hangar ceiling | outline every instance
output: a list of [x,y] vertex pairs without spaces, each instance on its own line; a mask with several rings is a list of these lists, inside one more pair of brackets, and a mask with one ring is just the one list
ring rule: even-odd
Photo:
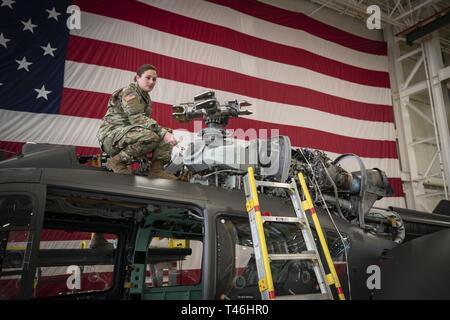
[[[366,10],[369,5],[379,5],[381,12],[382,24],[387,24],[393,26],[395,33],[400,34],[406,31],[411,30],[428,22],[433,19],[443,15],[450,11],[450,0],[308,0],[322,8],[326,7],[340,13],[348,15],[361,20],[366,20],[367,16]],[[441,46],[444,53],[450,57],[450,24],[439,29]]]

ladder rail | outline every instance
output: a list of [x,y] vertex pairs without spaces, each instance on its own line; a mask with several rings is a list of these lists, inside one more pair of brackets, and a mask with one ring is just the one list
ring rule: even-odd
[[[314,269],[316,277],[322,293],[327,293],[332,295],[331,290],[329,286],[326,278],[326,274],[321,261],[316,244],[314,240],[312,231],[309,223],[305,223],[305,228],[302,228],[302,232],[305,242],[306,246],[309,251],[314,251],[317,257],[317,261],[321,263],[314,263],[313,269]],[[290,194],[296,215],[300,214],[306,218],[306,214],[302,208],[300,196],[297,188],[296,187],[296,181],[291,181],[295,188],[292,188]]]
[[305,210],[309,210],[311,214],[319,239],[321,246],[325,256],[326,261],[331,273],[332,277],[332,282],[335,286],[340,300],[345,300],[345,296],[338,276],[330,253],[327,242],[322,229],[316,212],[303,174],[300,172],[298,175],[299,181],[303,191],[305,197],[304,208]]
[[[275,297],[275,294],[270,262],[278,260],[306,260],[311,262],[321,293],[309,295],[294,295],[299,299],[307,299],[311,297],[334,299],[329,285],[332,279],[331,275],[326,275],[312,232],[311,228],[307,219],[297,187],[296,181],[293,178],[291,183],[283,183],[263,181],[256,180],[254,176],[254,169],[248,166],[248,173],[244,178],[244,186],[246,198],[246,207],[249,217],[253,241],[254,251],[258,274],[258,283],[262,298],[269,300],[286,298],[287,296]],[[264,222],[289,223],[295,223],[300,227],[307,250],[300,253],[272,254],[268,254],[267,244],[264,232]],[[296,217],[272,217],[262,216],[257,191],[258,186],[287,189],[296,215]],[[289,297],[286,299],[293,299],[293,297]]]
[[264,300],[271,300],[275,298],[274,292],[274,288],[268,252],[264,234],[263,221],[261,214],[257,192],[256,183],[254,176],[253,167],[248,167],[248,175],[244,178],[246,194],[246,207],[249,214],[250,223],[252,231],[252,235],[256,235],[257,238],[253,240],[254,251],[258,274],[259,279],[258,283],[260,291]]

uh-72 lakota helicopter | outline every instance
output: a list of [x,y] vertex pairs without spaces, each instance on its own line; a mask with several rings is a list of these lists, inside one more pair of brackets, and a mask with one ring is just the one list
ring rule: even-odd
[[[444,215],[426,214],[398,208],[378,209],[373,207],[374,202],[388,194],[390,188],[383,170],[366,168],[357,155],[342,155],[333,161],[323,152],[303,148],[293,149],[287,136],[251,140],[247,145],[238,145],[225,131],[229,118],[249,114],[247,102],[231,101],[221,106],[212,91],[195,97],[193,102],[173,106],[173,117],[181,122],[202,119],[206,125],[199,133],[197,139],[175,153],[166,170],[178,175],[179,180],[151,179],[141,174],[147,167],[144,161],[134,175],[115,174],[98,165],[105,162],[103,157],[76,157],[75,147],[25,144],[20,156],[0,162],[0,299],[261,299],[252,235],[242,181],[251,165],[258,180],[273,182],[294,181],[300,171],[306,178],[307,186],[318,215],[346,299],[403,298],[415,290],[404,286],[400,274],[406,267],[413,273],[412,255],[405,253],[415,241],[438,234],[438,238],[419,244],[426,249],[438,248],[448,234],[450,219]],[[317,294],[320,289],[312,262],[300,260],[278,260],[271,263],[273,285],[277,295]],[[295,224],[270,222],[263,225],[269,254],[299,253],[305,251],[305,240]],[[277,188],[258,189],[261,209],[273,216],[294,216],[294,210],[284,190]],[[370,266],[379,266],[386,271],[381,288],[368,284]],[[342,160],[354,158],[360,170],[350,172],[341,167]],[[102,234],[107,241],[96,247],[89,247],[90,234]],[[447,297],[433,281],[428,281],[439,298]],[[311,224],[311,232],[316,237],[316,228]]]

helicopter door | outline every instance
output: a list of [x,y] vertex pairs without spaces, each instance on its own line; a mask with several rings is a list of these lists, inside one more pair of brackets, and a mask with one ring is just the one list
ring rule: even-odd
[[45,185],[33,184],[10,183],[0,185],[0,300],[11,299],[31,299],[33,292],[33,286],[36,268],[36,262],[39,246],[40,231],[42,226],[44,208],[45,204],[46,190]]
[[151,205],[151,213],[147,215],[137,233],[134,250],[132,271],[130,275],[130,299],[155,300],[179,300],[188,299],[197,300],[203,298],[202,281],[203,240],[204,220],[197,209],[191,208],[162,205]]

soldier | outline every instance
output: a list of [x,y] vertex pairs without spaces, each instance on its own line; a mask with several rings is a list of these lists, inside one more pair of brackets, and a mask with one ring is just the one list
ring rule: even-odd
[[153,91],[157,78],[157,71],[155,66],[146,64],[139,67],[133,83],[123,88],[116,90],[111,96],[108,103],[108,110],[99,129],[97,136],[103,151],[111,157],[107,162],[107,167],[117,173],[131,173],[128,165],[137,160],[147,156],[151,153],[151,168],[148,176],[170,179],[175,179],[175,176],[164,171],[164,164],[170,161],[172,149],[177,143],[170,130],[160,127],[156,121],[151,118],[152,110],[149,92]]
[[[172,149],[177,143],[169,129],[162,128],[151,116],[152,112],[151,101],[149,94],[155,86],[157,78],[157,71],[155,65],[145,64],[138,68],[134,83],[113,92],[108,103],[108,110],[105,116],[97,134],[102,150],[110,156],[107,162],[107,167],[116,173],[132,174],[128,165],[137,160],[151,155],[151,165],[149,176],[176,180],[175,176],[164,171],[164,164],[170,161]],[[102,233],[91,233],[90,249],[100,248],[112,249],[112,244],[107,241]]]

